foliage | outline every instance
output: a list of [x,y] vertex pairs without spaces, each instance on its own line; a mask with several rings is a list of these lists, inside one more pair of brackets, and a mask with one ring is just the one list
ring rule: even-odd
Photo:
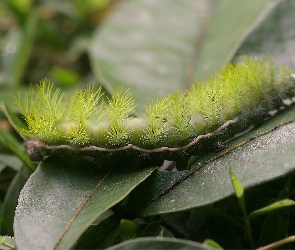
[[[67,141],[76,136],[88,140],[85,121],[91,116],[101,120],[100,127],[107,128],[105,120],[110,120],[111,128],[106,135],[112,143],[125,134],[120,119],[112,119],[113,114],[140,117],[145,106],[149,126],[144,135],[140,132],[134,135],[150,137],[155,134],[162,134],[166,119],[173,120],[176,130],[175,137],[185,129],[178,119],[186,119],[186,97],[180,94],[174,94],[164,99],[159,98],[179,90],[189,89],[195,81],[201,82],[222,68],[230,84],[237,83],[236,76],[229,74],[227,63],[239,60],[240,55],[261,56],[268,52],[277,64],[295,67],[292,50],[295,39],[294,16],[295,5],[292,0],[278,1],[261,0],[237,1],[143,1],[139,0],[55,1],[5,0],[0,3],[1,64],[0,73],[1,128],[0,135],[0,232],[0,249],[37,249],[150,248],[255,248],[269,246],[293,248],[294,216],[294,127],[295,109],[291,107],[281,111],[258,127],[240,137],[228,142],[226,150],[200,155],[192,160],[189,168],[180,162],[176,165],[185,167],[175,169],[172,164],[160,167],[151,162],[144,166],[137,162],[123,160],[128,151],[116,156],[116,162],[93,162],[87,158],[65,152],[56,154],[37,164],[28,159],[23,141],[15,132],[11,124],[23,132],[25,138],[31,134],[18,111],[24,112],[26,122],[43,122],[39,127],[33,126],[36,133],[41,130],[53,138],[65,128],[60,124],[52,126],[59,118],[74,120],[78,123],[79,129],[74,125],[69,127]],[[45,78],[56,85],[40,85],[36,99],[24,94],[30,90],[30,84]],[[287,72],[272,74],[273,70],[270,66],[266,75],[253,74],[253,83],[258,78],[279,78]],[[93,81],[102,86],[101,90],[93,91],[91,84],[85,91],[77,91]],[[238,85],[233,92],[226,90],[228,97],[238,101],[234,96],[244,92]],[[72,103],[59,93],[56,86],[63,92],[75,93]],[[135,117],[129,128],[146,126]],[[169,105],[178,106],[177,111],[162,115]],[[103,114],[93,113],[93,108],[100,101]],[[208,108],[214,113],[214,106],[206,105],[198,107],[205,112]],[[253,73],[261,72],[256,64],[252,67]],[[13,100],[17,100],[20,110],[11,105]],[[198,91],[206,85],[194,86],[192,91]],[[157,143],[158,137],[152,137],[153,143]],[[248,96],[243,98],[243,102],[250,100]],[[257,92],[261,91],[260,87],[254,86]],[[86,126],[98,126],[93,122]],[[211,97],[209,92],[203,98]],[[37,110],[38,117],[32,115]],[[124,89],[118,89],[124,83]],[[113,105],[121,101],[119,106]],[[134,110],[135,99],[137,106]]]

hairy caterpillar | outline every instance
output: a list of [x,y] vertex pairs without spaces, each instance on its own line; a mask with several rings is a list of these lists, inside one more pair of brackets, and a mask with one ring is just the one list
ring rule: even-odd
[[176,92],[163,98],[152,101],[146,108],[142,118],[136,118],[131,115],[135,107],[135,101],[128,91],[124,92],[121,88],[105,101],[101,101],[102,97],[101,89],[95,90],[89,86],[84,90],[80,90],[67,97],[57,89],[53,92],[53,85],[45,79],[26,96],[24,104],[17,98],[16,102],[29,128],[15,128],[27,140],[29,157],[33,160],[41,160],[46,156],[53,154],[70,152],[83,156],[89,156],[106,161],[125,158],[145,164],[160,164],[165,160],[177,161],[182,160],[188,160],[190,156],[214,150],[216,146],[240,133],[261,122],[268,117],[270,111],[278,109],[283,105],[283,101],[294,96],[295,81],[291,75],[292,71],[289,67],[276,67],[270,55],[262,59],[244,57],[241,63],[231,64],[205,82],[195,83],[190,90],[182,93]]

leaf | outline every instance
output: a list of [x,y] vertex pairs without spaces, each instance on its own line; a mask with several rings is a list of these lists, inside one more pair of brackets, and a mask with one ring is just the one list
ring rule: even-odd
[[238,177],[234,174],[234,172],[230,170],[230,176],[233,188],[234,188],[235,195],[237,196],[240,206],[241,209],[243,213],[244,217],[246,217],[247,216],[246,207],[244,192],[244,189],[241,182]]
[[[239,49],[244,40],[261,22],[269,12],[277,7],[279,1],[270,2],[270,1],[229,1],[221,1],[217,3],[208,27],[202,45],[199,49],[191,79],[195,81],[203,80],[207,78],[233,59],[233,56]],[[265,49],[259,54],[265,54]],[[266,50],[270,52],[272,50]]]
[[[290,206],[285,207],[277,210],[278,206],[272,208],[277,209],[267,214],[264,221],[259,237],[258,246],[262,246],[273,243],[275,241],[285,238],[289,233],[290,228],[289,225],[291,221],[290,218],[292,211],[290,214]],[[290,176],[276,199],[275,203],[279,202],[283,200],[286,201],[286,198],[290,196],[290,190],[292,193],[292,189],[290,185]],[[291,248],[291,245],[286,245],[285,247],[286,249]],[[252,213],[254,214],[257,210]],[[271,207],[274,203],[270,205]],[[265,207],[268,208],[268,206]]]
[[278,201],[271,204],[263,208],[256,210],[249,215],[249,219],[251,219],[255,218],[255,217],[269,212],[274,211],[283,207],[286,207],[295,205],[295,202],[292,200],[286,199],[284,200]]
[[26,129],[28,128],[26,124],[25,124],[23,120],[21,120],[19,116],[18,116],[12,111],[11,106],[6,103],[3,103],[3,105],[1,105],[1,107],[5,115],[9,121],[11,125],[15,128],[17,127],[21,128]]
[[251,55],[260,55],[266,53],[270,53],[274,57],[276,62],[280,64],[285,64],[295,68],[295,55],[293,52],[295,32],[294,26],[295,24],[294,16],[295,6],[294,1],[290,0],[285,1],[279,0],[281,1],[274,1],[270,3],[270,7],[261,17],[259,21],[255,26],[244,39],[239,48],[235,56],[244,55],[244,54]]
[[147,237],[143,238],[137,238],[133,240],[126,241],[117,245],[116,245],[106,249],[108,250],[131,249],[184,249],[215,249],[201,243],[196,242],[192,241],[179,239],[169,238],[158,238]]
[[17,247],[21,249],[67,249],[71,248],[83,233],[100,215],[123,199],[141,182],[151,174],[154,168],[138,169],[120,164],[109,169],[100,170],[92,164],[84,159],[77,159],[69,160],[70,158],[63,157],[63,159],[49,157],[39,165],[36,171],[27,182],[20,195],[14,222],[14,228]]
[[8,148],[16,155],[29,167],[33,170],[35,170],[35,166],[33,162],[29,159],[28,155],[23,152],[24,151],[24,147],[20,142],[16,140],[16,138],[11,135],[11,134],[0,128],[0,145],[2,144]]
[[74,86],[79,80],[79,75],[73,70],[71,70],[60,67],[55,66],[50,70],[49,74],[52,79],[54,79],[54,82],[60,83],[64,86]]
[[18,171],[21,169],[23,163],[18,159],[15,155],[11,154],[0,153],[0,163],[13,169],[13,170]]
[[23,166],[19,172],[15,175],[11,183],[10,184],[4,199],[1,216],[2,216],[2,225],[1,232],[7,235],[14,235],[13,228],[13,221],[15,212],[15,208],[17,207],[18,198],[21,190],[31,174],[32,174],[32,170],[25,166]]
[[8,84],[15,87],[19,86],[30,56],[30,53],[32,49],[35,37],[38,18],[37,20],[36,13],[32,13],[25,22],[25,24],[22,30],[18,29],[11,29],[9,36],[6,36],[6,40],[5,53],[9,55],[2,58],[3,60],[0,64],[5,66],[1,70],[1,74],[3,74],[3,77],[0,82],[0,85]]
[[204,241],[204,244],[215,249],[223,249],[218,243],[210,239],[208,239]]
[[124,240],[132,239],[136,237],[136,234],[138,227],[134,222],[129,220],[123,219],[122,219],[119,225],[119,233],[120,237]]
[[246,206],[244,193],[244,189],[241,182],[238,177],[234,174],[234,173],[230,168],[230,176],[233,188],[234,188],[235,195],[237,196],[239,203],[241,209],[243,214],[245,227],[245,230],[247,234],[247,238],[249,239],[249,241],[252,249],[254,246],[254,242],[253,238],[252,231],[249,219],[247,216]]
[[[224,155],[221,151],[221,157],[205,165],[193,174],[188,174],[186,179],[182,176],[172,182],[163,181],[161,185],[152,182],[156,179],[159,184],[159,179],[154,177],[141,185],[154,187],[153,193],[145,192],[141,189],[141,196],[137,198],[137,208],[144,208],[140,212],[140,216],[148,216],[186,210],[210,204],[234,194],[228,172],[229,166],[240,179],[245,189],[252,187],[283,176],[294,171],[295,161],[295,140],[294,136],[295,122],[279,127],[271,132],[250,141],[246,141],[251,137],[274,128],[282,122],[294,119],[295,115],[295,107],[279,114],[274,118],[270,119],[260,127],[228,143],[228,148],[246,140],[245,144]],[[203,162],[218,154],[212,154],[200,158],[191,168],[197,168],[201,167]],[[166,180],[163,176],[161,179]],[[164,171],[161,175],[165,175]]]
[[242,197],[243,197],[244,200],[244,189],[240,181],[236,175],[231,171],[230,170],[230,175],[233,187],[234,187],[235,193],[238,199]]
[[[5,88],[1,89],[0,96],[0,105],[1,111],[5,112],[5,110],[3,110],[4,105],[12,104],[14,101],[16,94],[20,93],[21,100],[22,102],[27,93],[30,89],[29,87],[28,87],[21,86],[16,89],[17,88]],[[10,106],[14,109],[11,110],[15,111],[17,110],[17,106],[15,105],[8,105]]]
[[[119,214],[112,214],[112,215],[101,221],[96,225],[93,225],[87,229],[84,233],[79,239],[78,243],[75,245],[75,249],[90,249],[94,248],[99,249],[105,249],[105,248],[113,245],[116,241],[117,240],[119,231],[118,228],[121,218]],[[104,213],[103,215],[98,218],[104,217]]]
[[[23,144],[16,140],[11,134],[4,131],[1,131],[1,127],[0,130],[0,135],[1,135],[0,139],[0,143],[1,143],[10,149],[15,155],[19,157],[19,159],[27,165],[31,170],[35,170],[36,168],[35,163],[32,162],[29,158],[27,154],[28,153],[24,153],[25,149]],[[0,106],[12,126],[17,126],[21,128],[25,128],[26,124],[14,113],[12,111],[9,105],[8,105],[4,103]]]
[[175,238],[173,234],[166,228],[162,228],[160,232],[157,237],[157,238],[161,238],[166,237]]
[[[150,2],[143,0],[121,1],[111,16],[95,32],[89,52],[92,68],[97,79],[101,83],[111,92],[123,84],[130,88],[135,97],[140,108],[153,98],[170,93],[176,90],[188,88],[194,81],[202,80],[216,71],[232,58],[228,55],[234,54],[244,34],[251,30],[253,24],[263,10],[270,5],[268,0],[258,1],[253,0],[243,1],[191,1],[181,0],[172,2],[168,0]],[[239,20],[239,26],[235,20]]]

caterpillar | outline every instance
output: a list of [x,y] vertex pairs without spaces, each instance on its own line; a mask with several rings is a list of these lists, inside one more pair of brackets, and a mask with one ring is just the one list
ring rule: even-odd
[[149,103],[140,117],[134,117],[133,113],[136,106],[135,101],[130,92],[119,88],[110,98],[104,98],[100,87],[95,90],[93,86],[88,85],[85,90],[78,90],[68,96],[45,79],[28,93],[22,103],[19,96],[15,102],[24,118],[28,128],[16,127],[17,132],[27,140],[27,150],[31,160],[39,161],[52,154],[74,154],[80,156],[89,156],[102,161],[111,162],[116,159],[125,159],[141,163],[138,165],[162,164],[164,160],[177,161],[187,161],[192,155],[199,155],[219,148],[223,148],[224,142],[260,123],[269,117],[270,112],[278,109],[284,105],[284,100],[294,97],[295,79],[291,69],[286,66],[277,67],[270,55],[262,58],[243,56],[240,62],[228,65],[206,81],[193,84],[190,90],[181,92],[175,92],[165,97],[154,100]]

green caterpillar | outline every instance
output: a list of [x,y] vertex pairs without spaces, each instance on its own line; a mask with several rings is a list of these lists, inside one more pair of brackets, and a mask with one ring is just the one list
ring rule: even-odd
[[186,161],[193,155],[198,155],[215,149],[229,139],[263,121],[269,116],[269,112],[278,109],[283,105],[283,101],[294,96],[295,81],[291,74],[292,70],[288,67],[276,67],[270,55],[260,59],[243,56],[242,62],[231,64],[205,82],[194,83],[189,91],[173,93],[163,98],[152,101],[147,107],[141,118],[136,118],[131,114],[135,108],[135,101],[130,92],[119,89],[109,99],[102,98],[101,89],[96,90],[89,86],[84,90],[79,90],[68,96],[61,94],[59,89],[53,90],[53,85],[45,79],[26,96],[25,100],[22,104],[19,97],[16,102],[28,126],[27,129],[16,127],[17,131],[27,140],[28,152],[31,159],[38,161],[49,155],[61,153],[73,153],[83,156],[90,156],[107,162],[116,159],[129,159],[142,165],[151,164],[161,164],[163,160]]

